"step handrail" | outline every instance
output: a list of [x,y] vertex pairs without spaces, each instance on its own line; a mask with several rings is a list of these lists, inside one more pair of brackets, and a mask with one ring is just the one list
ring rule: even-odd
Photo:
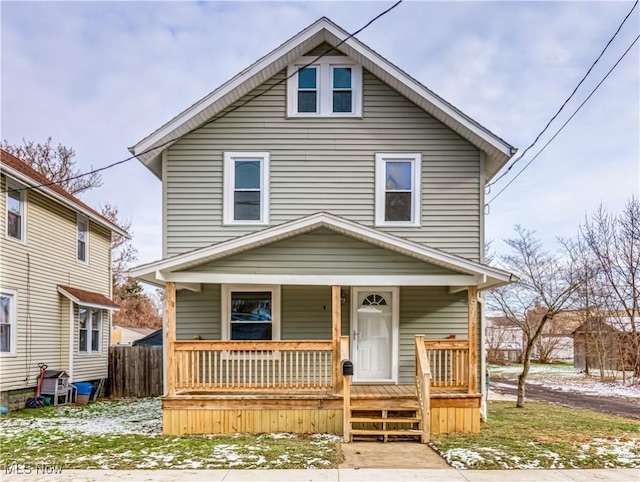
[[430,441],[430,394],[431,374],[429,361],[426,348],[424,335],[416,335],[416,388],[422,420],[421,425],[422,434],[421,435],[421,443],[427,443]]

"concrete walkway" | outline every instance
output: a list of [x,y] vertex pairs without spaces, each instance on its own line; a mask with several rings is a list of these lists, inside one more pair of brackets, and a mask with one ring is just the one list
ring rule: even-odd
[[65,470],[60,474],[37,474],[35,466],[30,474],[7,474],[3,466],[0,475],[0,480],[9,482],[28,480],[34,482],[57,481],[72,481],[76,482],[93,481],[117,481],[121,482],[136,481],[189,482],[356,482],[403,482],[407,481],[452,482],[598,482],[606,481],[619,482],[638,482],[640,478],[640,469],[565,470],[487,470],[425,469],[361,469],[345,468],[321,470],[148,470],[115,470],[111,471],[91,470]]

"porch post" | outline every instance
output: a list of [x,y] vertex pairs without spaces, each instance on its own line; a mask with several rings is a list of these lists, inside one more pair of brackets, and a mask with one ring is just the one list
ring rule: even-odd
[[176,392],[175,367],[175,350],[176,328],[176,291],[175,282],[166,282],[165,291],[166,326],[165,341],[167,358],[166,359],[166,365],[167,395],[174,396]]
[[335,284],[332,288],[332,376],[334,393],[336,394],[341,392],[343,388],[343,379],[341,371],[340,348],[341,322],[341,287]]
[[478,353],[478,340],[477,327],[478,313],[477,292],[478,294],[477,286],[468,286],[468,329],[469,351],[469,374],[468,393],[473,394],[477,393]]

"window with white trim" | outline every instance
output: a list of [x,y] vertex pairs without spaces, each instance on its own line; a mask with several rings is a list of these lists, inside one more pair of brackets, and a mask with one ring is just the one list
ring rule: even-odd
[[7,180],[6,205],[6,232],[7,238],[23,242],[26,240],[25,232],[26,222],[26,192],[22,186],[8,179]]
[[377,226],[407,226],[420,227],[420,187],[421,153],[394,153],[384,154],[378,153],[376,157],[375,218]]
[[289,117],[321,116],[344,116],[358,117],[362,115],[362,67],[345,56],[326,56],[319,59],[312,57],[302,57],[296,63],[289,66],[287,74],[287,112]]
[[13,290],[0,290],[0,355],[16,355],[16,343],[17,325],[16,316],[17,292]]
[[89,227],[89,222],[87,217],[79,214],[77,216],[77,260],[83,262],[88,263],[88,249]]
[[79,336],[79,341],[78,350],[82,353],[97,353],[101,352],[102,329],[102,310],[95,308],[83,306],[78,306]]
[[247,285],[222,285],[222,334],[223,339],[238,341],[244,340],[259,341],[280,340],[280,287],[272,285],[265,286]]
[[224,224],[255,224],[262,225],[269,223],[269,152],[224,152]]

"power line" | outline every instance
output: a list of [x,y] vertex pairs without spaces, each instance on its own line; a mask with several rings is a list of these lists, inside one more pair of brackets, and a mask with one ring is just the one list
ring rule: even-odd
[[[207,121],[208,124],[215,122],[223,118],[257,98],[267,93],[277,86],[282,84],[294,76],[300,71],[312,65],[318,61],[367,28],[376,21],[400,5],[405,0],[398,0],[393,5],[380,13],[370,20],[361,28],[350,34],[335,46],[319,55],[311,61],[300,67],[290,75],[272,85],[241,103],[227,110]],[[189,134],[202,126],[198,126],[179,136],[168,140],[157,145],[121,160],[100,168],[53,182],[45,183],[33,186],[10,190],[13,191],[24,191],[54,185],[74,180],[103,171],[107,170],[130,161],[139,156],[147,154],[155,150],[160,149]],[[3,193],[9,192],[6,189]]]
[[589,68],[567,99],[566,99],[558,110],[551,118],[529,146],[519,155],[503,173],[486,186],[489,188],[494,185],[510,172],[513,167],[519,162],[530,149],[534,147],[541,137],[547,130],[551,124],[558,116],[573,97],[599,61],[618,34],[638,4],[638,0],[636,0],[632,8],[625,17],[614,34],[607,43],[604,48]]
[[623,59],[640,38],[639,34],[618,60],[591,92],[588,96],[567,120],[533,158],[506,184],[491,200],[487,202],[485,206],[489,206],[494,200],[512,184],[529,166],[546,148],[560,133],[565,127],[574,117],[594,94]]

